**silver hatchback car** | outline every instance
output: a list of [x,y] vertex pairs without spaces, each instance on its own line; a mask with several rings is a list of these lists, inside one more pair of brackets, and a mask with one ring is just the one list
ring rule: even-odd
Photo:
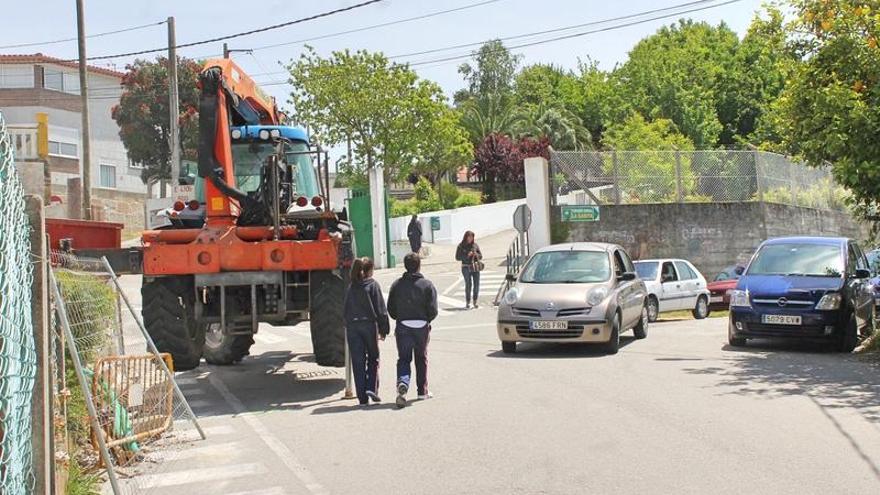
[[621,246],[603,243],[570,243],[549,246],[535,252],[516,278],[512,280],[513,286],[504,296],[498,311],[497,329],[504,353],[515,353],[517,343],[522,341],[575,343],[582,342],[604,343],[608,352],[612,355],[619,350],[621,332],[632,328],[637,339],[646,338],[648,324],[647,291],[644,282],[638,278],[630,257]]

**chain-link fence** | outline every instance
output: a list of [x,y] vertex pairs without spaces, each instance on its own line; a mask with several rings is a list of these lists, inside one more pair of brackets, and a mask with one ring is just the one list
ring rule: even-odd
[[21,185],[15,170],[12,144],[6,131],[5,123],[0,113],[0,494],[12,495],[29,493],[33,484],[31,403],[36,370],[36,357],[31,310],[32,263],[30,256],[29,226]]
[[78,257],[65,253],[53,252],[52,256],[51,285],[56,313],[56,340],[66,339],[66,378],[68,387],[65,399],[71,451],[63,454],[70,459],[72,473],[91,473],[99,475],[92,478],[85,477],[86,482],[99,485],[104,481],[114,493],[154,493],[164,471],[173,469],[175,457],[203,437],[196,420],[174,381],[173,366],[169,356],[158,353],[144,331],[136,308],[121,289],[122,283],[103,260]]
[[551,154],[553,196],[558,204],[638,204],[661,203],[736,202],[760,201],[823,209],[843,209],[846,195],[845,189],[837,185],[827,169],[815,168],[792,162],[785,156],[766,152],[709,150],[705,151],[628,151],[590,152],[556,151]]

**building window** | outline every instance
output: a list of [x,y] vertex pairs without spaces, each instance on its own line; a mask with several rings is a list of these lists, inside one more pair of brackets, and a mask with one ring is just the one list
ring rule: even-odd
[[10,64],[8,65],[0,65],[0,88],[34,88],[34,65]]
[[100,187],[109,188],[116,188],[116,166],[101,164],[99,169],[100,175]]
[[45,89],[73,94],[79,94],[79,84],[78,75],[74,73],[44,67],[43,86]]
[[50,155],[69,158],[78,158],[78,148],[76,144],[58,142],[50,140],[48,144],[49,146],[48,150]]
[[128,161],[128,166],[129,168],[138,169],[144,169],[144,167],[143,163],[134,161],[129,158]]

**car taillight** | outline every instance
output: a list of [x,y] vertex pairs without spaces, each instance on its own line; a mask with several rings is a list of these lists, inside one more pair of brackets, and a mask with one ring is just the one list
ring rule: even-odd
[[315,207],[319,207],[323,204],[323,200],[320,196],[316,196],[311,199],[311,205]]
[[308,200],[305,196],[301,196],[297,198],[296,202],[297,206],[302,207],[304,207],[308,205]]
[[200,202],[197,200],[192,200],[188,202],[188,205],[189,209],[194,210],[198,210],[200,207]]
[[185,206],[184,202],[177,200],[173,205],[173,209],[178,212],[184,210]]

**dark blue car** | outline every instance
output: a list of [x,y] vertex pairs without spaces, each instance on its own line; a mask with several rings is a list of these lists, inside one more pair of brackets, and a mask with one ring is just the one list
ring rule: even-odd
[[846,238],[802,237],[788,237],[765,241],[757,250],[731,296],[728,338],[731,346],[743,346],[749,338],[786,338],[821,341],[842,352],[851,352],[862,339],[874,332],[874,306],[873,289],[869,281],[871,274],[866,256],[855,241]]

